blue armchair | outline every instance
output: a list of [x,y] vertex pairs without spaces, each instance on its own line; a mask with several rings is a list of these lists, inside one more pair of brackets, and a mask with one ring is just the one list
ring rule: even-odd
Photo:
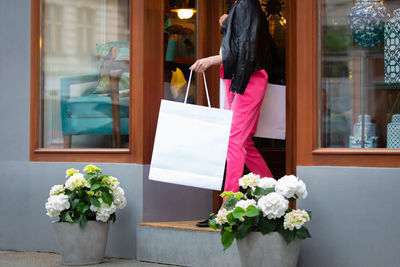
[[111,94],[105,94],[93,93],[94,89],[90,93],[75,97],[70,97],[71,85],[98,81],[99,75],[90,75],[67,77],[60,78],[61,108],[62,131],[64,138],[64,147],[71,147],[72,136],[76,135],[97,134],[113,136],[113,147],[120,147],[120,135],[129,135],[129,96],[120,97],[118,87],[120,76],[122,71],[116,71],[111,78]]

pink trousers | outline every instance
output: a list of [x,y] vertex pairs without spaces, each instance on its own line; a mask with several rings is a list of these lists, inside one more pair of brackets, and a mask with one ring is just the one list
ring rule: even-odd
[[[239,192],[239,187],[238,180],[243,176],[244,164],[252,172],[260,175],[261,178],[266,177],[273,177],[266,163],[259,152],[254,146],[252,139],[257,129],[259,113],[268,84],[268,76],[265,70],[257,70],[252,75],[250,79],[243,95],[234,93],[229,91],[231,80],[225,79],[226,92],[225,103],[225,108],[233,111],[233,116],[229,142],[228,147],[226,174],[224,191],[228,191]],[[223,76],[223,66],[221,66],[221,79]]]

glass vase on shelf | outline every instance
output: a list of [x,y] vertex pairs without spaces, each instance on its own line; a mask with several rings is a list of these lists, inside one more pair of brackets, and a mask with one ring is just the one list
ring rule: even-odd
[[[378,138],[376,135],[375,124],[371,122],[371,117],[370,115],[360,115],[358,117],[358,121],[354,126],[354,135],[349,137],[349,147],[352,148],[377,148]],[[363,130],[364,132],[364,138],[362,138],[363,134]],[[363,116],[364,116],[364,121],[362,120]]]
[[394,114],[392,117],[392,122],[387,124],[387,148],[400,148],[400,114]]
[[386,21],[385,26],[384,35],[385,41],[384,50],[385,72],[385,83],[393,84],[394,83],[400,83],[400,8],[393,11],[393,18]]
[[353,37],[355,45],[362,47],[378,47],[383,44],[384,28],[384,24],[389,15],[386,9],[381,0],[357,0],[355,5],[350,11],[348,17],[348,21]]

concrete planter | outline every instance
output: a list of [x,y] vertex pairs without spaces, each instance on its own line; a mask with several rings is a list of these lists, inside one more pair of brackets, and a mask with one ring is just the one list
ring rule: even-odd
[[257,267],[261,266],[270,267],[296,267],[300,252],[301,245],[301,241],[297,239],[288,245],[279,233],[275,232],[265,235],[263,235],[259,232],[252,232],[242,240],[236,240],[241,262],[243,267]]
[[103,261],[107,240],[109,228],[110,224],[96,221],[88,221],[86,227],[82,229],[78,223],[56,222],[53,223],[53,227],[60,247],[63,265],[78,265],[97,264]]

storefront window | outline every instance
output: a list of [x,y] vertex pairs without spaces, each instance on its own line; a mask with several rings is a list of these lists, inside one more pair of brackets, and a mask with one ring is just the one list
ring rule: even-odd
[[[165,0],[164,3],[164,99],[182,102],[184,101],[187,88],[187,83],[189,79],[190,73],[189,67],[196,61],[197,53],[197,0]],[[197,97],[196,75],[193,75],[190,86],[187,103],[197,103]]]
[[359,0],[355,1],[345,0],[326,0],[320,2],[320,21],[319,30],[320,34],[319,61],[319,141],[320,147],[327,148],[400,148],[400,12],[400,0]]
[[40,119],[39,142],[41,148],[113,148],[128,147],[129,143],[130,69],[130,46],[129,39],[130,35],[129,0],[41,0],[40,65],[41,72],[40,83]]

